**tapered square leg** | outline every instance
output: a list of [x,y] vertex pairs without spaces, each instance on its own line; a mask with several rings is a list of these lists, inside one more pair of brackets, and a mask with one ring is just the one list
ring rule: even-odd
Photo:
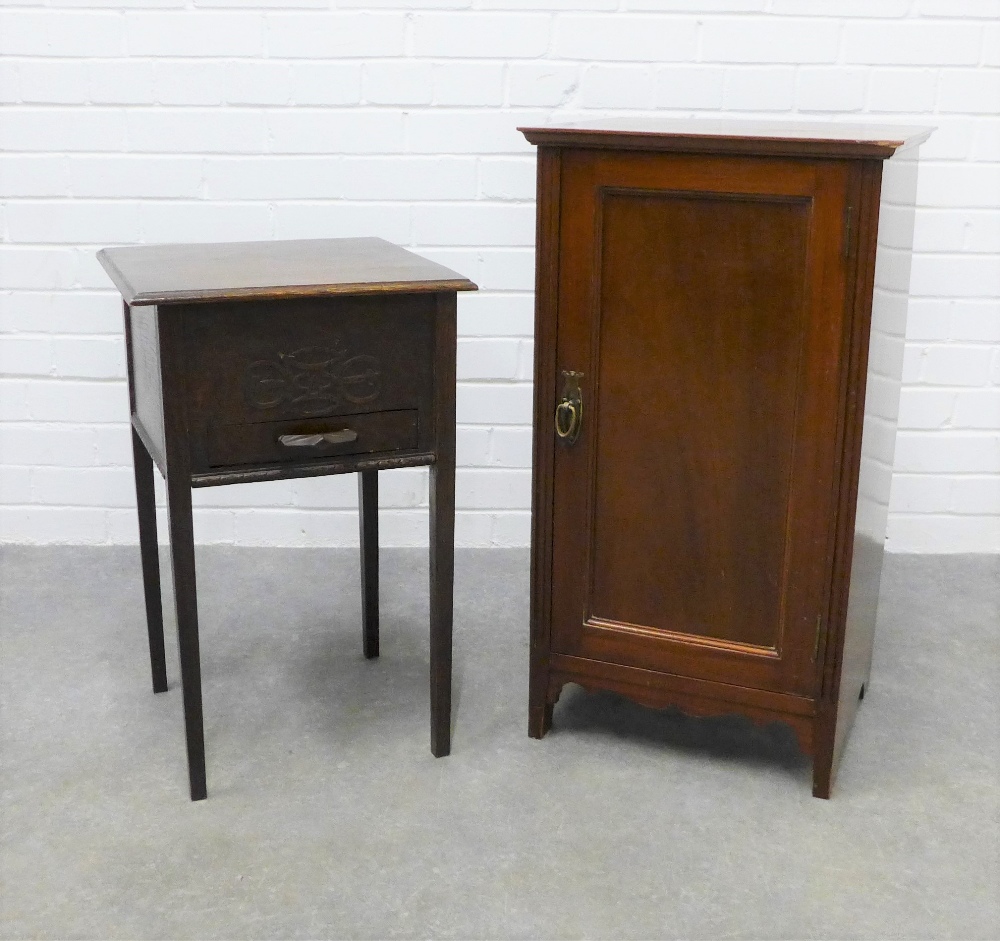
[[174,480],[168,476],[167,489],[170,544],[182,689],[191,800],[203,800],[207,795],[202,704],[202,698],[191,493],[189,481],[185,478]]
[[430,473],[430,687],[431,711],[431,751],[436,758],[450,754],[451,728],[452,635],[453,621],[455,476],[454,458],[432,465]]
[[153,462],[138,434],[132,428],[132,442],[140,547],[153,691],[157,693],[166,691],[168,687],[165,658],[155,501]]
[[360,531],[360,549],[362,596],[363,649],[365,658],[371,659],[379,657],[379,556],[378,533],[378,471],[372,470],[358,472]]
[[457,333],[457,310],[455,293],[438,295],[435,331],[435,389],[434,422],[437,441],[435,462],[430,468],[430,658],[431,750],[435,758],[450,754],[451,735],[452,636],[453,622],[455,499],[455,456],[456,452],[455,411]]

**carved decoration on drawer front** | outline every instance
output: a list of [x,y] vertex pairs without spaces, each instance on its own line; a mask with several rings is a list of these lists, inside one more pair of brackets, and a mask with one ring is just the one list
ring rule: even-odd
[[276,358],[254,361],[245,368],[243,384],[246,401],[256,409],[271,409],[282,406],[293,407],[305,415],[326,413],[345,404],[362,405],[375,401],[382,392],[382,370],[378,358],[367,354],[350,355],[344,347],[338,345],[329,347],[304,347],[288,353],[279,353]]

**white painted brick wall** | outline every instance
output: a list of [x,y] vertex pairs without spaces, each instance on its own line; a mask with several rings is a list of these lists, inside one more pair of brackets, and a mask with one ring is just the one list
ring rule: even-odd
[[[1000,551],[1000,0],[293,0],[2,0],[0,21],[0,541],[109,543],[136,541],[119,302],[93,253],[105,243],[381,235],[450,265],[481,284],[481,293],[459,299],[457,538],[462,545],[525,545],[529,540],[534,154],[514,128],[579,115],[637,114],[774,116],[932,124],[939,128],[922,152],[902,404],[890,517],[890,548],[901,551]],[[201,541],[264,545],[336,545],[356,543],[355,486],[349,478],[326,478],[196,491],[196,536]],[[384,541],[405,546],[426,541],[427,471],[405,470],[381,475]]]

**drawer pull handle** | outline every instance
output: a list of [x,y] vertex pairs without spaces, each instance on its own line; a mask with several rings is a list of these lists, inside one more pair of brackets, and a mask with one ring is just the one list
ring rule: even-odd
[[555,428],[557,436],[568,445],[575,443],[579,435],[582,423],[583,409],[582,392],[578,381],[584,376],[581,372],[564,370],[562,374],[564,378],[564,389],[562,397],[555,410]]
[[284,434],[279,436],[278,440],[280,444],[286,447],[313,447],[323,444],[328,444],[332,445],[349,443],[357,440],[358,436],[356,431],[349,429],[344,429],[339,431],[310,434]]

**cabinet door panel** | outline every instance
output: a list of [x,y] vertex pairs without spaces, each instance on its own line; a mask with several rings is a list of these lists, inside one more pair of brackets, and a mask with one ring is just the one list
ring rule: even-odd
[[560,652],[762,688],[804,693],[812,692],[814,639],[822,618],[834,466],[843,294],[838,255],[847,173],[839,166],[793,161],[579,153],[563,159],[557,369],[583,371],[584,428],[576,444],[558,448],[555,455],[553,583],[553,647]]

